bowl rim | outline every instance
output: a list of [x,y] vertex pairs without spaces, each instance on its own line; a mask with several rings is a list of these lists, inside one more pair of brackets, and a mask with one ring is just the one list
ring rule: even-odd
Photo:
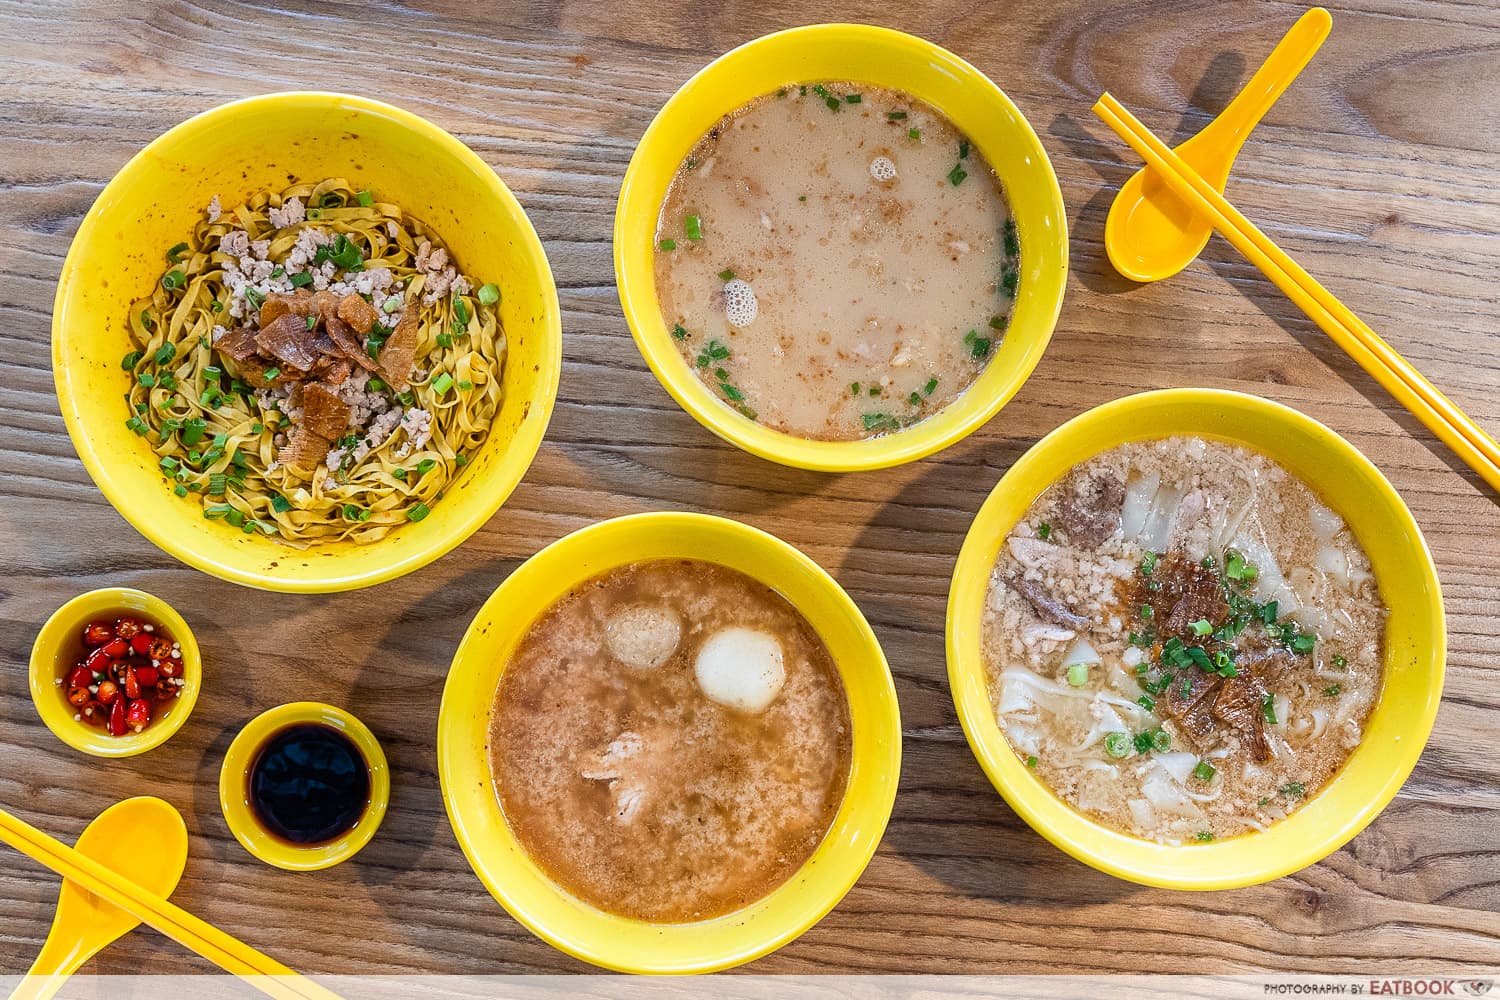
[[[659,110],[637,144],[623,177],[616,208],[612,239],[617,292],[629,328],[642,357],[670,396],[705,428],[744,451],[770,461],[797,468],[834,473],[877,470],[915,461],[955,444],[988,422],[1015,396],[1034,371],[1050,341],[1061,312],[1069,267],[1067,214],[1056,172],[1035,129],[1009,96],[982,71],[948,49],[900,30],[862,23],[832,22],[783,29],[747,41],[715,58],[692,75]],[[650,275],[638,275],[627,263],[626,219],[637,179],[667,121],[688,106],[699,88],[721,65],[754,50],[784,45],[807,37],[821,38],[832,47],[880,42],[922,52],[934,64],[965,75],[997,109],[1013,118],[1048,184],[1044,214],[1056,220],[1057,254],[1060,266],[1055,296],[1038,304],[1037,324],[1046,330],[1014,364],[1007,383],[985,403],[947,427],[935,426],[931,417],[893,434],[850,441],[814,441],[749,421],[704,390],[670,339]],[[933,417],[960,405],[972,387]],[[917,99],[928,100],[919,91],[910,91]]]
[[[285,593],[331,593],[362,588],[401,577],[442,557],[464,542],[494,515],[525,476],[549,425],[559,386],[562,357],[561,311],[551,265],[528,213],[492,167],[450,132],[416,114],[375,99],[335,91],[295,90],[255,95],[226,102],[194,114],[154,138],[122,165],[94,200],[70,242],[54,294],[51,333],[51,359],[55,395],[74,449],[98,489],[120,515],[148,540],[183,563],[218,578],[253,588]],[[68,299],[87,246],[126,179],[187,133],[265,104],[314,108],[338,107],[395,121],[423,141],[436,146],[482,178],[505,211],[517,222],[517,237],[533,267],[545,313],[543,333],[551,345],[545,353],[542,390],[530,401],[541,408],[540,420],[522,423],[505,447],[527,449],[531,455],[507,488],[487,491],[493,498],[429,544],[370,571],[353,574],[313,570],[285,576],[242,569],[201,554],[195,547],[180,540],[177,533],[134,510],[127,493],[110,471],[110,464],[91,442],[69,391],[70,368],[61,352],[69,322]],[[318,568],[337,566],[338,559],[317,563]]]
[[[339,864],[358,854],[372,839],[382,823],[390,802],[390,770],[379,740],[363,722],[347,710],[325,703],[305,701],[282,704],[258,714],[237,733],[225,754],[218,779],[218,796],[221,813],[232,835],[247,852],[264,863],[288,871],[319,871]],[[301,723],[318,723],[340,730],[354,742],[371,772],[370,802],[353,829],[332,841],[308,846],[290,845],[271,835],[256,821],[244,796],[244,784],[254,757],[268,739],[281,729]]]
[[[439,713],[437,746],[440,783],[448,821],[471,869],[498,903],[519,923],[556,949],[590,964],[621,972],[652,975],[702,974],[734,967],[767,955],[800,936],[826,916],[859,880],[878,849],[893,810],[899,780],[902,745],[899,706],[888,662],[877,637],[856,603],[826,570],[796,547],[770,533],[731,518],[694,512],[652,511],[606,519],[576,530],[544,547],[498,585],[473,618],[452,658]],[[503,608],[510,591],[529,582],[526,566],[538,568],[567,559],[571,551],[595,538],[656,525],[672,526],[677,532],[724,531],[763,551],[773,550],[808,574],[856,628],[861,648],[873,654],[871,685],[882,731],[870,737],[876,744],[866,765],[851,760],[851,772],[862,770],[868,777],[851,849],[835,857],[838,875],[832,890],[798,919],[784,924],[762,938],[715,953],[692,953],[684,959],[658,962],[612,953],[609,940],[587,940],[549,926],[511,893],[500,868],[491,871],[464,818],[469,808],[458,800],[455,755],[476,753],[475,749],[455,746],[458,690],[468,683],[458,668],[483,640],[479,625]],[[746,908],[697,923],[653,925],[679,935],[687,929],[734,921]],[[646,923],[600,910],[578,899],[544,876],[553,893],[619,922]],[[556,589],[547,607],[580,583],[605,570],[596,568],[588,572],[570,571],[566,585]],[[838,828],[855,787],[852,773],[843,804],[825,840]],[[793,884],[796,872],[770,895]],[[772,580],[754,577],[781,594]],[[536,865],[517,844],[526,864]],[[619,560],[608,569],[631,561]]]
[[[1239,888],[1271,881],[1319,862],[1361,832],[1400,791],[1429,739],[1440,702],[1446,658],[1445,613],[1434,562],[1425,539],[1405,503],[1379,469],[1351,443],[1319,421],[1288,406],[1256,395],[1227,389],[1170,388],[1132,394],[1086,410],[1049,432],[1022,455],[989,493],[968,530],[954,570],[947,606],[946,651],[950,692],[969,746],[993,786],[1034,831],[1075,859],[1124,880],[1155,887],[1199,891]],[[1132,412],[1151,405],[1176,403],[1233,408],[1275,424],[1301,429],[1354,466],[1369,488],[1379,494],[1409,541],[1414,558],[1410,571],[1420,576],[1428,600],[1419,613],[1430,622],[1437,640],[1423,666],[1428,680],[1424,699],[1407,714],[1394,764],[1371,795],[1348,814],[1291,850],[1230,869],[1224,852],[1261,835],[1250,834],[1213,843],[1185,845],[1226,865],[1208,876],[1183,872],[1168,862],[1167,855],[1183,848],[1156,844],[1109,828],[1072,808],[1028,770],[1013,774],[1018,761],[994,718],[987,694],[981,694],[985,669],[978,641],[980,626],[977,614],[993,565],[991,540],[1007,536],[1015,522],[1000,524],[998,509],[1007,492],[1019,489],[1033,466],[1046,466],[1049,453],[1082,427],[1101,423],[1128,426]],[[1162,849],[1160,862],[1121,861],[1114,850],[1130,844]],[[1069,813],[1068,830],[1057,829],[1041,812],[1047,805],[1060,806]],[[1163,434],[1125,432],[1117,442],[1091,454],[1125,442],[1159,438]],[[1236,440],[1278,460],[1273,448]],[[1057,481],[1055,476],[1041,485],[1037,495]],[[1204,433],[1206,437],[1230,440],[1226,435]],[[1331,784],[1305,803],[1310,806]]]
[[[137,756],[163,744],[182,728],[195,707],[202,685],[201,654],[194,634],[181,614],[164,599],[133,587],[107,587],[84,592],[65,602],[47,618],[34,640],[29,661],[29,688],[34,707],[47,728],[63,743],[91,756],[116,759]],[[75,630],[99,613],[133,610],[167,627],[182,649],[184,687],[168,717],[156,721],[141,732],[115,737],[73,718],[74,714],[58,696],[56,658]]]

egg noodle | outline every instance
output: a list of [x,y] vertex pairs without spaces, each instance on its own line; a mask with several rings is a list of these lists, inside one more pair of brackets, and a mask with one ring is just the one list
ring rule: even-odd
[[[298,545],[338,538],[370,544],[404,523],[423,519],[486,437],[500,407],[505,338],[498,319],[498,288],[456,279],[452,292],[423,305],[437,275],[419,266],[419,247],[429,240],[434,252],[443,245],[422,223],[338,178],[255,194],[246,204],[201,219],[186,242],[168,252],[164,276],[149,298],[133,303],[128,323],[137,348],[121,362],[135,377],[126,399],[132,413],[126,424],[151,443],[169,487],[186,501],[201,504],[205,518],[222,520],[248,534],[259,530]],[[226,270],[238,278],[239,259],[219,247],[223,236],[243,229],[251,241],[270,240],[263,256],[276,265],[275,279],[294,271],[296,260],[286,267],[301,231],[310,227],[346,236],[363,260],[350,268],[340,262],[332,281],[354,281],[361,272],[387,267],[392,275],[391,294],[404,296],[403,308],[420,310],[416,352],[409,388],[402,394],[375,378],[369,384],[395,407],[431,415],[425,443],[403,421],[355,462],[348,452],[363,430],[349,434],[330,455],[346,455],[339,468],[300,469],[278,463],[276,456],[295,427],[278,400],[230,375],[213,346],[216,329],[252,322],[259,298],[253,281],[244,320],[231,319],[232,297],[245,291],[231,287]],[[295,197],[306,206],[306,220],[277,228],[270,215]],[[365,341],[370,356],[378,358],[381,340]],[[367,373],[356,367],[348,378],[364,381]]]

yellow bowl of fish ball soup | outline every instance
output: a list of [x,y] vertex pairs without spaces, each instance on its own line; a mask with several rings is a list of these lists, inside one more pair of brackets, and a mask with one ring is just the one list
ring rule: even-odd
[[918,459],[962,439],[994,415],[1016,393],[1038,363],[1058,317],[1069,265],[1063,200],[1046,152],[1024,115],[989,78],[956,55],[912,35],[863,24],[825,24],[787,30],[756,39],[718,58],[684,84],[649,126],[625,172],[613,234],[616,275],[622,307],[639,349],[667,391],[703,426],[750,453],[787,465],[836,472],[883,468]]
[[1003,477],[977,514],[957,561],[948,605],[948,681],[971,748],[998,791],[1033,828],[1073,857],[1119,878],[1167,888],[1212,890],[1263,883],[1316,863],[1358,834],[1394,797],[1421,754],[1440,702],[1446,647],[1443,604],[1431,554],[1407,507],[1375,466],[1335,432],[1292,409],[1252,395],[1205,389],[1176,389],[1134,395],[1088,410],[1040,440]]
[[498,587],[471,624],[452,662],[439,717],[439,769],[448,816],[472,868],[494,897],[532,932],[568,954],[606,968],[644,974],[701,973],[745,963],[787,944],[823,917],[852,888],[877,848],[892,809],[900,768],[900,721],[891,675],[878,641],[853,601],[816,562],[769,534],[726,518],[660,511],[604,521],[564,537],[528,560]]
[[213,108],[168,130],[122,166],[84,217],[62,268],[53,317],[53,366],[60,409],[74,446],[100,491],[135,528],[167,552],[206,573],[259,589],[313,593],[355,589],[395,578],[440,557],[481,527],[519,483],[540,443],[554,403],[561,361],[560,310],[545,252],[521,206],[487,163],[446,131],[400,108],[351,95],[304,92],[258,96]]

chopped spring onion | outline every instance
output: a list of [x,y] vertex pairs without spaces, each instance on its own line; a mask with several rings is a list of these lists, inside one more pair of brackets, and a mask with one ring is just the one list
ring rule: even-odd
[[676,241],[673,239],[661,239],[658,245],[659,250],[666,252],[674,251],[676,248]]
[[165,365],[171,362],[176,354],[176,348],[172,343],[168,342],[163,344],[154,354],[153,359],[157,365]]
[[915,140],[920,140],[921,136],[921,132],[919,128],[909,128],[907,132],[908,138]]
[[159,467],[165,472],[169,474],[174,473],[177,469],[179,465],[179,461],[175,457],[169,456],[164,456],[159,461]]
[[907,111],[893,111],[885,113],[888,120],[893,121],[905,120],[908,116]]
[[845,102],[852,105],[862,103],[862,95],[855,93],[845,95]]
[[216,504],[207,506],[203,510],[204,519],[215,519],[224,518],[231,513],[235,513],[234,508],[227,504]]
[[188,489],[184,484],[179,483],[174,486],[174,494],[179,497],[185,497],[189,493]]
[[455,315],[459,322],[466,326],[469,324],[470,316],[466,303],[459,297],[453,297],[453,308]]
[[860,382],[853,382],[850,387],[851,391],[851,395],[856,397],[860,395]]
[[1089,664],[1082,662],[1075,662],[1068,666],[1066,678],[1069,685],[1075,687],[1082,687],[1088,682],[1089,674]]
[[290,281],[293,286],[298,288],[305,287],[313,283],[313,278],[311,274],[306,272],[302,272],[291,275]]
[[1198,636],[1207,636],[1212,630],[1212,625],[1205,619],[1201,619],[1193,622],[1189,626],[1194,634]]
[[367,190],[362,190],[356,193],[356,199],[359,205],[363,207],[371,207],[374,203],[374,199],[372,193]]
[[143,387],[150,388],[156,385],[156,376],[148,372],[141,372],[138,377],[138,382]]
[[467,465],[468,461],[468,457],[461,453],[455,456],[455,464],[460,467]]
[[1037,527],[1037,535],[1041,540],[1046,541],[1050,539],[1052,529],[1049,523],[1043,522]]
[[1298,798],[1305,796],[1305,785],[1300,782],[1291,782],[1281,786],[1278,790],[1279,794],[1289,797]]
[[388,296],[385,300],[381,308],[383,313],[387,315],[393,314],[400,308],[401,300],[395,296]]
[[1144,694],[1137,699],[1137,704],[1149,712],[1155,710],[1156,701],[1148,695]]
[[1154,607],[1149,604],[1143,604],[1140,608],[1140,617],[1144,620],[1151,620],[1154,616]]
[[1103,743],[1106,754],[1112,758],[1119,759],[1127,756],[1132,748],[1132,740],[1128,733],[1121,732],[1111,732],[1105,735]]
[[181,287],[186,283],[186,274],[180,270],[174,269],[167,272],[161,279],[161,284],[164,289],[171,291]]
[[932,377],[925,385],[922,391],[924,395],[931,396],[939,384],[937,377]]
[[1195,839],[1199,842],[1211,842],[1215,839],[1214,834],[1210,831],[1200,831],[1195,834]]
[[1328,697],[1337,697],[1342,691],[1341,685],[1337,684],[1333,684],[1323,689],[1323,694]]
[[445,332],[435,335],[435,341],[439,347],[446,348],[453,346],[453,334]]
[[437,466],[436,460],[430,459],[423,459],[418,464],[416,470],[419,476],[424,475]]
[[735,278],[735,272],[731,269],[726,269],[718,273],[718,276],[721,281],[727,282]]
[[909,404],[913,406],[921,406],[923,399],[919,392],[914,391],[909,394],[908,399]]
[[377,392],[386,388],[386,384],[382,379],[372,377],[367,381],[366,390],[372,392]]
[[431,387],[436,394],[441,395],[446,394],[453,386],[453,380],[447,372],[442,372],[431,382]]
[[689,335],[687,330],[682,325],[678,324],[673,327],[671,332],[673,337],[678,340],[685,340]]
[[190,249],[189,244],[185,242],[175,245],[166,252],[166,259],[173,264],[181,263],[183,252]]
[[1211,781],[1216,774],[1216,770],[1214,766],[1205,760],[1200,760],[1194,768],[1192,772],[1192,776],[1202,781]]
[[206,422],[201,418],[192,418],[187,421],[182,430],[181,435],[182,443],[186,446],[190,447],[198,443],[205,436],[207,427]]
[[273,511],[279,513],[283,513],[289,511],[292,506],[290,502],[284,495],[277,493],[273,493],[271,497],[270,504]]
[[208,494],[212,496],[224,496],[227,486],[227,476],[223,473],[212,473],[209,479]]
[[1030,769],[1035,769],[1040,761],[1036,755],[1029,755],[1026,761],[1026,766]]
[[133,370],[143,357],[142,351],[131,351],[122,357],[121,366],[122,370]]
[[407,509],[406,513],[409,521],[415,522],[423,520],[430,512],[430,508],[424,503],[419,502],[412,507]]
[[948,174],[947,178],[951,185],[955,187],[959,185],[967,178],[968,174],[961,165],[956,164]]
[[1316,637],[1313,633],[1298,633],[1292,640],[1291,647],[1296,653],[1305,654],[1311,653],[1315,646],[1316,642]]
[[1261,710],[1262,716],[1265,722],[1272,725],[1277,724],[1278,721],[1275,709],[1275,702],[1273,693],[1268,692],[1263,696]]
[[1154,570],[1160,554],[1153,552],[1148,552],[1142,562],[1140,571],[1143,576],[1150,576]]
[[703,239],[700,215],[687,215],[684,222],[686,237],[691,240],[698,241]]
[[1335,654],[1332,658],[1332,663],[1335,668],[1341,670],[1347,669],[1348,665],[1348,661],[1343,655]]
[[268,382],[276,379],[280,374],[279,368],[275,368],[274,367],[266,370],[263,374],[263,379]]

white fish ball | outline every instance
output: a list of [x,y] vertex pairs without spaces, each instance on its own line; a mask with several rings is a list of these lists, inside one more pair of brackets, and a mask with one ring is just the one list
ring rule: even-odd
[[731,325],[737,327],[746,327],[758,317],[758,301],[750,284],[742,279],[735,278],[726,282],[723,289],[726,318]]
[[753,713],[762,712],[776,699],[786,679],[781,646],[775,637],[766,633],[744,628],[731,628],[712,635],[700,648],[695,665],[695,674],[701,689],[708,698],[727,707]]
[[611,653],[626,666],[638,670],[655,669],[665,663],[675,651],[681,639],[681,623],[676,614],[668,608],[646,605],[633,605],[616,612],[608,619],[605,630],[606,642]]

